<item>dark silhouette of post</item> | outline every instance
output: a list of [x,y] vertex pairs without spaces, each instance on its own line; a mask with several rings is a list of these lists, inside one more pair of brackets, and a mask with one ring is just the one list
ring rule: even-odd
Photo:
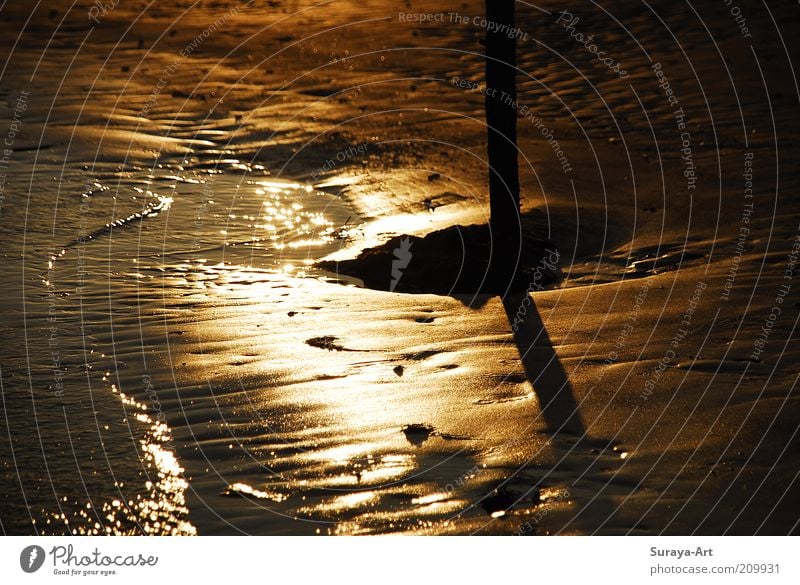
[[520,196],[516,124],[517,120],[515,75],[516,71],[516,38],[513,32],[515,20],[515,0],[485,0],[486,18],[492,25],[487,27],[486,44],[486,91],[485,106],[488,129],[489,190],[490,196],[490,226],[492,235],[493,249],[491,261],[493,282],[502,286],[510,284],[517,266],[521,245]]
[[516,51],[515,0],[485,0],[486,18],[488,22],[486,41],[486,92],[485,105],[488,130],[488,144],[490,207],[490,224],[493,246],[491,262],[491,275],[495,284],[503,287],[506,293],[503,300],[509,323],[513,323],[521,308],[525,317],[514,331],[514,337],[527,375],[539,399],[547,429],[554,434],[568,432],[582,438],[586,431],[568,378],[555,352],[536,308],[527,292],[520,292],[514,282],[519,262],[530,259],[523,258],[517,138]]

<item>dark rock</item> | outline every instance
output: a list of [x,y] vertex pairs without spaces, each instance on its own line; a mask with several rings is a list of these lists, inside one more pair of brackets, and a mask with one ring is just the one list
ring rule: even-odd
[[503,294],[510,291],[539,290],[557,282],[559,278],[557,266],[548,260],[554,255],[553,248],[548,242],[524,236],[519,250],[514,250],[511,258],[499,254],[487,224],[466,226],[455,226],[429,234],[424,237],[398,236],[378,247],[366,250],[355,259],[338,262],[325,261],[317,265],[322,269],[361,279],[367,288],[408,293],[463,294]]

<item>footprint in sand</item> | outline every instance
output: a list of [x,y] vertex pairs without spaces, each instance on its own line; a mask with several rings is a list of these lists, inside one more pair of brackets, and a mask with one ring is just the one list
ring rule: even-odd
[[437,436],[445,440],[470,440],[471,437],[464,435],[458,435],[450,433],[443,433],[436,431],[434,427],[430,425],[416,423],[404,426],[402,430],[405,435],[407,440],[413,445],[418,446],[427,441],[430,437]]
[[324,349],[331,351],[361,351],[359,350],[347,348],[340,344],[338,338],[334,336],[321,336],[308,339],[305,343],[313,347]]

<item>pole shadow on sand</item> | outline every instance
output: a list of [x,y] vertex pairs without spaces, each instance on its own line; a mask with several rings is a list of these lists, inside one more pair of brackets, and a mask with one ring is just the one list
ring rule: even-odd
[[503,306],[508,320],[512,327],[514,341],[527,377],[533,388],[541,408],[541,415],[544,419],[548,434],[568,433],[577,437],[585,437],[586,430],[568,377],[557,355],[535,304],[526,292],[508,294],[503,300]]
[[[321,262],[319,268],[361,279],[368,288],[396,292],[437,294],[451,296],[473,308],[482,305],[494,296],[500,296],[525,373],[537,397],[541,409],[529,428],[535,429],[540,416],[544,421],[547,433],[555,450],[554,466],[580,481],[595,464],[586,461],[585,447],[598,454],[605,452],[609,443],[588,439],[571,383],[555,351],[530,291],[530,283],[542,284],[542,261],[550,244],[541,237],[534,215],[521,213],[518,162],[516,92],[516,39],[499,31],[515,29],[515,0],[486,0],[486,20],[504,26],[486,33],[486,87],[485,98],[490,215],[489,225],[453,226],[421,237],[398,236],[375,248],[363,251],[356,259],[339,262]],[[602,499],[599,504],[605,514],[612,514],[608,500]],[[544,275],[551,282],[557,281],[559,276],[557,268]],[[588,493],[587,507],[598,499]],[[402,279],[398,280],[398,263],[402,264]],[[496,90],[509,99],[496,99]]]
[[[344,275],[361,279],[367,288],[397,293],[436,294],[450,297],[473,309],[481,308],[492,297],[500,297],[526,375],[537,396],[548,433],[573,435],[578,438],[584,437],[586,430],[568,377],[556,353],[535,303],[535,295],[530,292],[530,282],[540,289],[556,283],[560,278],[558,267],[547,260],[549,242],[534,236],[541,230],[531,224],[531,216],[519,215],[515,223],[523,227],[519,247],[511,256],[518,259],[514,266],[509,266],[506,257],[498,258],[491,227],[486,225],[455,226],[431,233],[423,237],[397,236],[379,247],[366,250],[355,259],[336,262],[320,262],[318,266],[339,276]],[[400,280],[396,278],[397,253],[401,250],[410,250],[414,255],[404,266]]]
[[[538,408],[532,412],[528,431],[521,437],[507,437],[508,445],[517,445],[529,441],[532,448],[544,439],[550,454],[550,464],[537,455],[523,468],[508,468],[506,477],[483,498],[502,507],[524,505],[506,486],[527,483],[532,486],[558,484],[566,487],[576,505],[571,517],[556,521],[555,514],[550,519],[564,528],[590,532],[600,527],[605,532],[625,529],[617,515],[615,500],[629,492],[609,474],[621,461],[610,440],[589,436],[573,387],[556,351],[536,304],[537,293],[531,292],[530,283],[535,283],[537,290],[555,286],[560,278],[560,270],[555,264],[544,261],[553,244],[535,236],[543,231],[530,223],[530,216],[521,213],[517,223],[523,227],[519,253],[512,255],[517,261],[510,275],[504,258],[496,269],[493,258],[496,253],[490,226],[455,226],[420,237],[396,236],[381,246],[364,251],[356,259],[317,264],[320,268],[362,280],[366,287],[395,293],[436,294],[453,298],[471,309],[481,309],[492,297],[501,299],[511,338],[527,379],[537,399]],[[398,249],[412,250],[414,257],[406,264],[400,279],[393,278],[392,266]]]

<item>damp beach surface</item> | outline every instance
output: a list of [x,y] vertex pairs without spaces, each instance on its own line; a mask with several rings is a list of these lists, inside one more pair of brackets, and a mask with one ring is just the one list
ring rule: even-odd
[[[0,518],[4,532],[16,534],[783,534],[797,529],[797,337],[798,177],[785,142],[797,133],[796,90],[782,37],[793,39],[793,7],[752,8],[748,39],[722,3],[705,3],[697,15],[669,2],[574,7],[575,29],[589,34],[628,75],[617,75],[558,21],[562,6],[546,1],[518,8],[518,89],[522,211],[527,234],[548,245],[547,278],[532,263],[529,288],[505,295],[404,289],[403,276],[448,257],[467,273],[475,260],[451,237],[439,252],[420,243],[432,232],[488,223],[484,104],[481,2],[459,3],[457,22],[401,19],[397,13],[440,14],[441,3],[327,2],[118,4],[89,15],[92,3],[51,2],[31,14],[28,5],[3,6],[0,30],[12,54],[0,79],[1,136],[11,142],[2,158],[3,317]],[[368,287],[346,263],[389,242],[379,286]]]

